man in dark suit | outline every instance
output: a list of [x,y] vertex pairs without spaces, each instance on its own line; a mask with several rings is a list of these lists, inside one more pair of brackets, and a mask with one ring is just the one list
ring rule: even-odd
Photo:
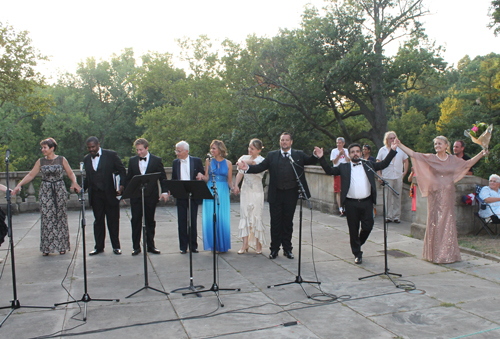
[[391,150],[384,160],[380,162],[362,161],[362,147],[358,144],[351,144],[348,149],[351,162],[342,164],[337,167],[330,167],[323,156],[323,149],[316,147],[314,152],[317,157],[326,174],[333,175],[340,175],[341,179],[341,202],[345,209],[349,231],[351,250],[355,257],[355,264],[362,264],[362,254],[361,247],[366,241],[373,227],[374,222],[373,215],[373,205],[376,204],[376,187],[374,173],[368,167],[375,171],[378,171],[388,167],[391,161],[397,153],[395,149],[397,148],[396,144],[393,142],[391,146]]
[[[186,141],[181,141],[176,144],[176,148],[175,151],[178,158],[173,161],[172,170],[172,180],[203,180],[204,170],[203,164],[200,158],[189,156],[189,145]],[[180,251],[181,254],[186,254],[189,245],[188,230],[188,199],[177,199],[176,201],[178,218],[178,231]],[[198,253],[197,232],[197,221],[198,205],[202,204],[202,200],[191,200],[191,213],[190,217],[191,221],[191,246],[190,250],[194,253]]]
[[[95,249],[88,254],[95,255],[104,251],[105,237],[105,217],[114,254],[121,254],[119,235],[119,221],[120,213],[118,196],[120,196],[123,190],[123,183],[126,173],[126,171],[120,159],[115,151],[102,149],[97,137],[93,136],[87,139],[86,143],[89,154],[85,156],[84,161],[86,176],[84,183],[84,188],[88,190],[89,201],[94,213],[94,227]],[[120,176],[120,182],[117,189],[114,178],[116,174]]]
[[293,259],[292,246],[293,220],[298,198],[298,185],[293,168],[294,166],[308,198],[310,194],[304,172],[304,165],[314,165],[317,161],[316,157],[307,155],[301,151],[291,149],[293,141],[289,133],[285,132],[280,135],[280,150],[271,151],[263,161],[257,165],[248,165],[244,162],[239,162],[238,167],[246,171],[246,173],[259,173],[269,169],[270,177],[268,192],[268,201],[270,206],[271,226],[271,236],[270,253],[269,258],[274,260],[277,256],[281,245],[282,246],[284,255],[289,259]]
[[[128,171],[125,182],[125,188],[135,175],[142,175],[150,173],[160,173],[160,178],[159,180],[162,192],[160,196],[157,184],[149,194],[144,196],[144,210],[146,218],[146,225],[147,251],[154,254],[160,254],[161,252],[155,246],[154,240],[156,224],[155,219],[155,214],[156,206],[159,200],[168,201],[168,196],[166,182],[167,178],[161,158],[151,154],[148,149],[149,145],[148,141],[143,138],[139,138],[134,142],[134,146],[138,155],[130,158],[128,166]],[[132,253],[133,257],[141,252],[140,244],[143,218],[142,201],[142,197],[130,198],[132,218],[131,217],[133,252]]]

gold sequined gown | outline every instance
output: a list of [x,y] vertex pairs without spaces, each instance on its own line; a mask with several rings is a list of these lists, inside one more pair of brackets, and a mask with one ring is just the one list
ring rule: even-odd
[[470,167],[470,160],[466,161],[453,155],[448,155],[445,160],[439,159],[436,154],[423,154],[414,152],[412,159],[412,164],[418,179],[418,185],[423,197],[428,197],[428,209],[427,224],[424,242],[423,255],[424,259],[428,260],[434,263],[451,263],[461,260],[460,251],[457,238],[456,222],[454,213],[455,209],[455,183],[464,177]]

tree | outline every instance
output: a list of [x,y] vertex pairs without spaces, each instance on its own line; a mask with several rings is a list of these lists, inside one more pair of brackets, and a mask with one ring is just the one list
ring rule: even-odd
[[494,29],[494,33],[497,37],[499,33],[500,35],[500,0],[492,0],[491,2],[491,6],[489,9],[489,15],[491,19],[491,21],[488,26],[490,28]]
[[[333,140],[340,134],[349,142],[367,138],[381,148],[383,136],[387,128],[388,115],[386,107],[386,99],[408,91],[425,89],[427,85],[423,80],[439,76],[444,70],[446,65],[439,56],[440,49],[428,43],[418,19],[427,13],[423,8],[421,0],[410,0],[395,2],[382,0],[368,1],[333,1],[322,17],[315,8],[308,8],[303,15],[302,28],[292,31],[284,30],[276,37],[266,40],[254,41],[247,39],[248,52],[242,51],[239,56],[241,63],[250,62],[249,73],[240,85],[249,96],[272,102],[300,114],[303,121]],[[384,46],[403,36],[407,38],[395,57],[389,58],[384,55]],[[255,62],[246,60],[252,55],[256,57]],[[357,124],[349,124],[349,120],[356,120]]]

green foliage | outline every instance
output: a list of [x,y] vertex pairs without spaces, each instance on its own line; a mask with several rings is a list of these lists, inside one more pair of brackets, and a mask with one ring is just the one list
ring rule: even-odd
[[492,0],[491,2],[491,6],[489,10],[489,15],[491,19],[491,20],[488,26],[493,29],[494,29],[494,33],[497,37],[499,33],[500,35],[500,0]]

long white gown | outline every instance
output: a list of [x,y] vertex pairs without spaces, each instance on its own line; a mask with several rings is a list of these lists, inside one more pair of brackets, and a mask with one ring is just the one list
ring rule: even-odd
[[[240,238],[248,236],[250,246],[256,246],[256,237],[262,245],[266,245],[265,234],[265,229],[262,219],[264,203],[264,194],[262,180],[264,172],[260,173],[254,174],[245,174],[241,188],[240,203],[240,212],[239,235]],[[250,155],[244,155],[239,160],[255,165],[260,163],[265,159],[261,156],[258,156],[252,163]]]

